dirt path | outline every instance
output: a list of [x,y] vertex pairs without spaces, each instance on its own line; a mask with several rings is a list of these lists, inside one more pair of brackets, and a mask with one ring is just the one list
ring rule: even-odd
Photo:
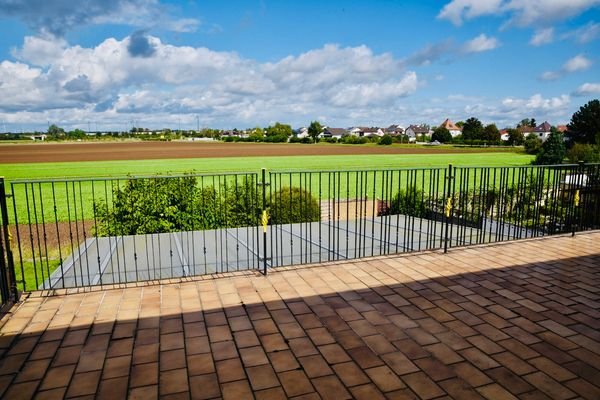
[[178,141],[170,142],[158,142],[126,141],[125,142],[91,143],[59,143],[15,144],[0,144],[0,163],[18,163],[91,161],[127,160],[194,158],[235,157],[283,156],[361,155],[372,154],[432,154],[478,152],[485,151],[479,148],[471,148],[467,149],[446,147],[431,147],[416,145],[409,147],[385,146],[306,144],[290,144],[286,143],[276,144],[253,143],[193,142]]

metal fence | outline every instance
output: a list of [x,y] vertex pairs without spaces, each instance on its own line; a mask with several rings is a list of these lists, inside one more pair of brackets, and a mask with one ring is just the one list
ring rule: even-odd
[[267,273],[268,268],[425,250],[432,250],[594,229],[600,225],[600,165],[575,165],[507,167],[459,167],[379,170],[293,171],[206,175],[193,174],[166,176],[82,179],[12,181],[7,195],[4,181],[0,181],[0,207],[2,211],[0,286],[3,303],[19,290],[24,291],[105,285],[252,269]]

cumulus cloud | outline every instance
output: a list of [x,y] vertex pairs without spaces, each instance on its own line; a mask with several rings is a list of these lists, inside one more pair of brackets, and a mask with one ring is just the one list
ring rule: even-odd
[[547,44],[552,43],[554,39],[554,28],[546,28],[544,29],[536,30],[534,34],[529,43],[534,46],[539,46]]
[[82,0],[75,4],[69,0],[28,0],[24,1],[0,0],[0,14],[21,19],[29,26],[38,32],[60,37],[64,36],[66,32],[81,26],[100,24],[119,24],[144,27],[154,26],[157,22],[161,20],[161,27],[168,30],[179,32],[187,32],[194,31],[200,23],[198,20],[189,18],[178,19],[170,16],[168,9],[160,4],[158,0]]
[[496,38],[485,35],[486,34],[481,34],[476,37],[462,44],[458,44],[452,39],[448,39],[441,42],[425,46],[425,47],[403,60],[403,64],[410,66],[424,66],[429,65],[435,62],[452,62],[467,55],[492,50],[500,46],[500,42]]
[[585,83],[583,84],[577,88],[573,94],[576,96],[582,96],[595,95],[600,94],[600,83]]
[[499,42],[496,38],[488,37],[484,34],[480,34],[480,35],[473,39],[467,42],[463,45],[462,50],[465,53],[475,53],[487,51],[495,49],[499,46]]
[[573,38],[577,42],[581,44],[592,42],[600,37],[600,23],[593,22],[589,22],[588,24],[571,32],[569,32],[564,35],[565,38]]
[[543,73],[540,77],[540,79],[545,80],[554,80],[558,79],[567,74],[585,70],[591,67],[592,61],[581,54],[579,54],[568,60],[563,64],[562,68],[558,71],[547,71]]
[[439,19],[446,19],[459,27],[466,20],[484,16],[490,16],[509,15],[506,23],[510,25],[527,26],[540,22],[544,24],[553,21],[564,20],[578,15],[589,9],[600,5],[600,0],[452,0],[442,8],[438,15]]
[[164,43],[158,38],[141,31],[121,40],[110,38],[94,47],[70,46],[55,38],[56,43],[50,42],[48,54],[35,52],[47,38],[26,38],[22,48],[13,51],[21,58],[16,62],[4,61],[0,66],[0,112],[26,113],[33,112],[52,113],[70,120],[101,114],[104,120],[113,120],[137,115],[149,120],[155,119],[167,123],[176,115],[201,114],[207,124],[212,121],[256,124],[292,115],[296,118],[310,118],[316,115],[346,115],[363,110],[382,113],[397,106],[399,100],[416,92],[420,83],[417,76],[389,53],[376,54],[367,46],[347,47],[330,45],[267,63],[241,57],[237,53],[214,51],[202,47],[176,46]]
[[564,110],[570,103],[570,95],[562,95],[557,97],[545,98],[540,94],[536,94],[526,99],[520,98],[512,98],[510,97],[503,99],[501,103],[505,111],[510,111],[519,110],[522,112],[542,112],[546,111],[557,112]]

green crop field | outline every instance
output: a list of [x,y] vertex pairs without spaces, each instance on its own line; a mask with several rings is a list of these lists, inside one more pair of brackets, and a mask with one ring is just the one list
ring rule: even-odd
[[485,152],[483,153],[435,154],[365,155],[335,156],[251,157],[239,157],[150,160],[66,162],[15,164],[0,164],[0,176],[4,176],[6,180],[59,178],[110,177],[132,175],[151,175],[156,174],[193,172],[202,173],[240,172],[259,171],[263,167],[271,171],[292,170],[311,170],[370,169],[436,167],[444,167],[450,164],[458,166],[509,166],[529,164],[534,158],[530,155],[508,152]]

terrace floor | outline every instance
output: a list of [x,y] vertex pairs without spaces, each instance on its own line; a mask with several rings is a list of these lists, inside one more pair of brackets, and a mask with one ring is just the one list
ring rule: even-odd
[[51,398],[164,399],[245,398],[267,399],[284,398],[364,398],[370,400],[381,398],[517,398],[539,399],[600,398],[600,233],[596,232],[463,249],[379,258],[307,267],[281,268],[265,277],[249,272],[175,282],[99,290],[45,297],[35,292],[3,317],[0,333],[0,397],[10,399]]

